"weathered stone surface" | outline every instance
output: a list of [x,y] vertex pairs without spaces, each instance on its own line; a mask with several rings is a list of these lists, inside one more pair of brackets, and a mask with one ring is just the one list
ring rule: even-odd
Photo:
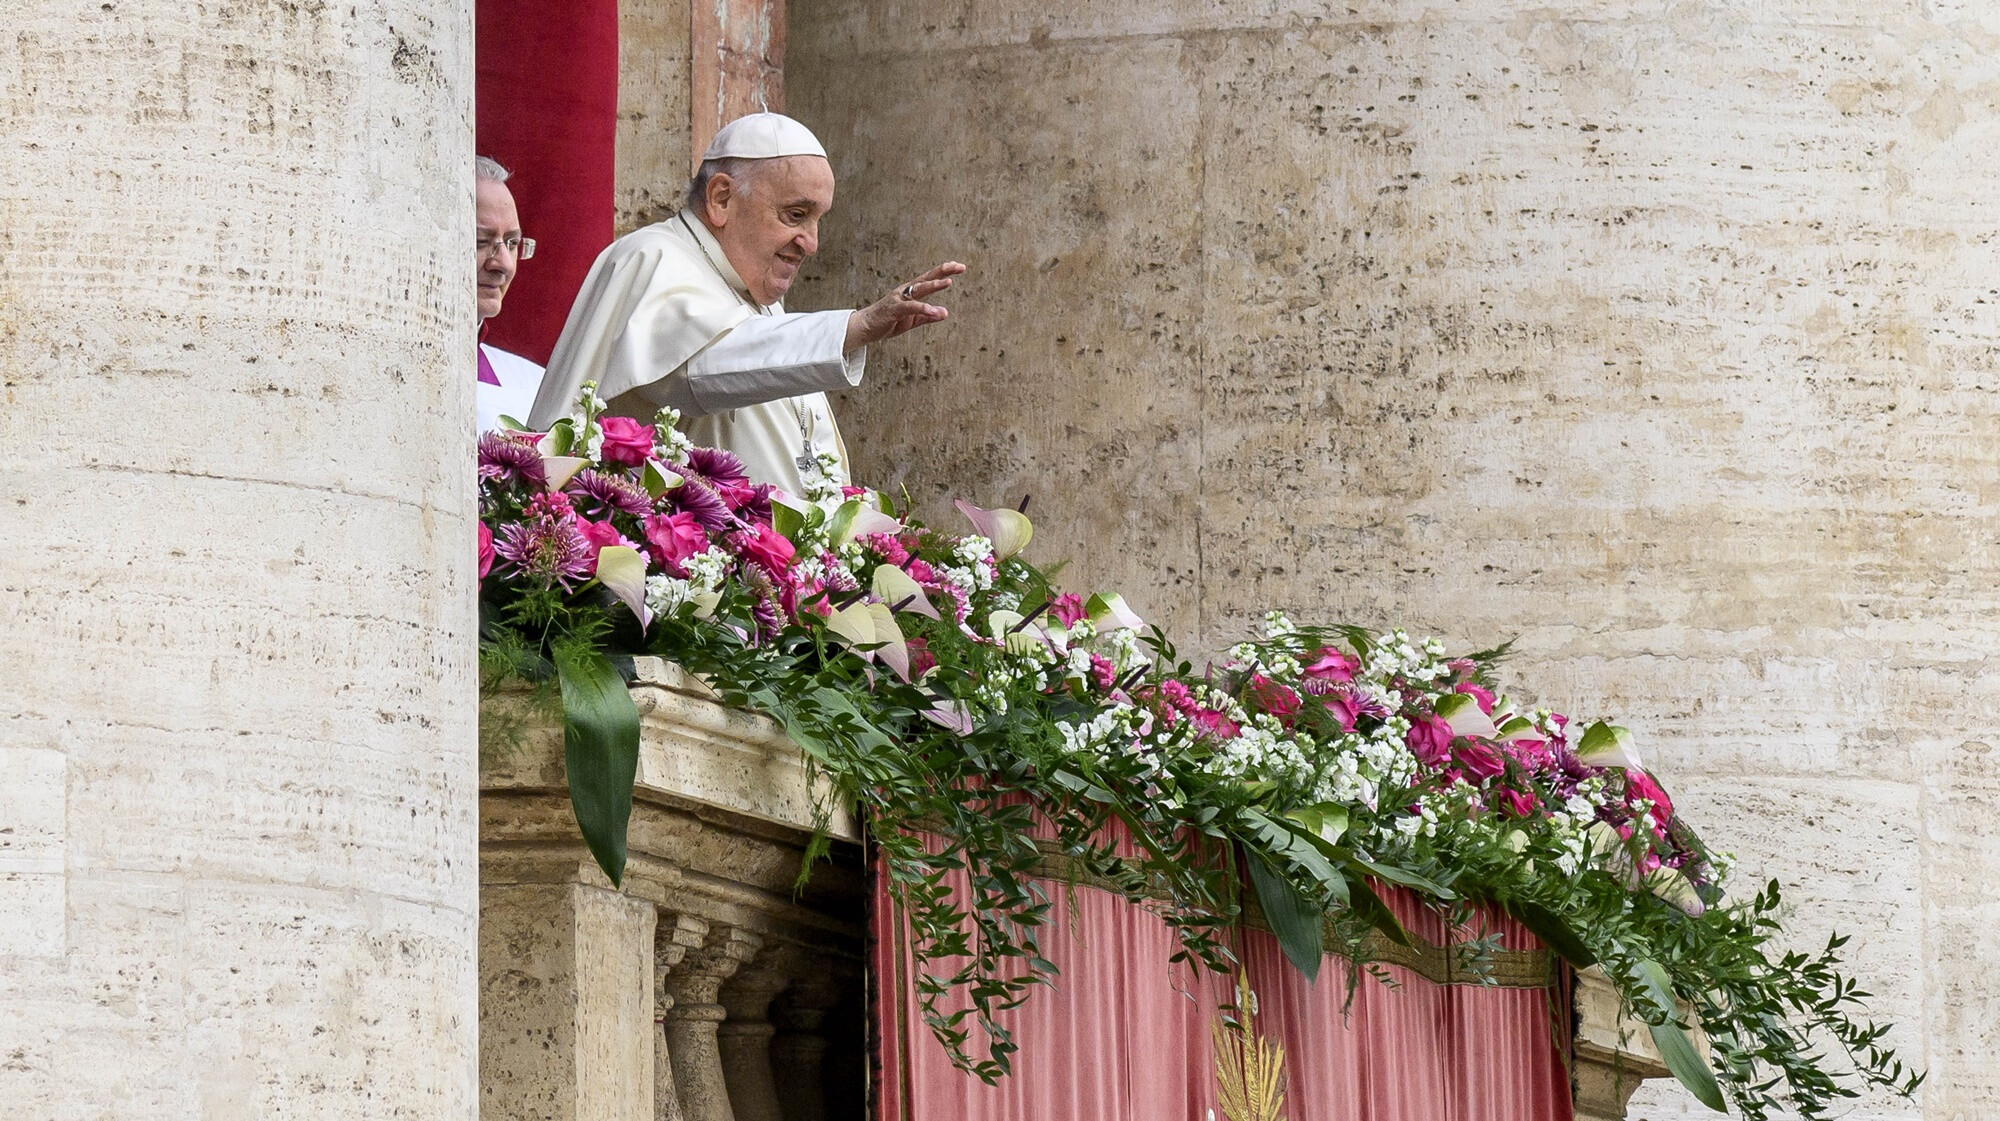
[[[971,264],[947,326],[879,348],[866,385],[839,404],[862,477],[908,487],[942,521],[946,493],[997,502],[1036,493],[1038,558],[1073,558],[1069,581],[1119,589],[1194,649],[1219,649],[1273,606],[1307,619],[1406,624],[1467,649],[1517,637],[1516,691],[1584,716],[1621,716],[1697,823],[1745,859],[1740,883],[1786,880],[1802,945],[1851,929],[1855,967],[1906,1056],[1935,1069],[1917,1104],[1867,1101],[1866,1117],[1978,1117],[2000,1098],[1990,883],[2000,861],[1990,810],[2000,622],[1996,424],[2000,254],[1988,161],[2000,123],[2000,13],[1965,4],[1513,3],[1118,0],[1065,7],[990,0],[793,0],[787,76],[794,110],[822,131],[841,177],[839,201],[796,307],[843,306],[947,255]],[[1633,1116],[1678,1116],[1701,1108],[1669,1084],[1641,1090]]]
[[615,228],[619,235],[669,216],[679,205],[697,152],[690,149],[692,16],[689,0],[621,0],[619,14],[619,104],[615,176],[616,207]]
[[475,1108],[475,712],[470,383],[465,374],[471,344],[470,1],[19,3],[8,4],[0,63],[0,126],[9,140],[0,213],[0,532],[0,677],[0,1112],[24,1118],[470,1118]]

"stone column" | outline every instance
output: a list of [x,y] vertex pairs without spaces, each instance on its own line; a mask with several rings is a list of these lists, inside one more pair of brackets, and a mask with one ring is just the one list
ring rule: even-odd
[[[718,1043],[736,1121],[779,1121],[783,1118],[772,1060],[771,1046],[776,1029],[769,1014],[774,999],[792,983],[799,957],[787,947],[770,947],[722,987],[720,995],[727,1017],[718,1030]],[[787,1080],[797,1077],[797,1071],[787,1070]]]
[[666,1026],[676,1002],[668,984],[668,976],[682,961],[690,950],[699,950],[706,937],[709,924],[704,920],[685,914],[661,914],[655,949],[655,1029],[654,1096],[656,1121],[684,1121],[676,1088]]
[[[806,959],[795,980],[776,1003],[770,1016],[776,1031],[769,1048],[770,1063],[785,1074],[776,1084],[783,1121],[827,1121],[825,1062],[828,1040],[824,1030],[827,1015],[842,1004],[846,978],[835,979],[830,960],[818,956]],[[858,1030],[861,1025],[847,1024],[846,1030]]]
[[0,134],[8,138],[0,206],[0,620],[0,824],[0,1103],[22,1118],[472,1118],[476,1106],[475,597],[472,433],[471,0],[352,0],[340,3],[6,0],[0,68]]
[[592,867],[585,876],[596,883],[487,883],[482,893],[480,939],[482,983],[480,1061],[480,1121],[655,1121],[653,1024],[655,907],[609,888]]
[[[755,957],[763,941],[758,935],[732,926],[709,923],[700,947],[687,952],[680,963],[667,972],[664,984],[674,1006],[665,1013],[663,1027],[670,1058],[675,1091],[684,1121],[735,1121],[716,1031],[727,1015],[717,996],[724,982]],[[686,916],[676,916],[676,922],[686,921]]]

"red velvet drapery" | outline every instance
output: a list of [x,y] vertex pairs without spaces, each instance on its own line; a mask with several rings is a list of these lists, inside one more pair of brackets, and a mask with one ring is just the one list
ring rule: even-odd
[[[879,885],[873,912],[879,1051],[878,1118],[884,1121],[1208,1121],[1216,1096],[1210,1025],[1219,999],[1231,997],[1228,980],[1167,964],[1177,940],[1165,923],[1113,894],[1083,886],[1070,893],[1074,906],[1057,905],[1041,949],[1062,971],[1055,988],[1038,990],[1006,1020],[1019,1046],[1012,1075],[991,1088],[955,1069],[919,1017],[905,933]],[[1567,1072],[1552,1032],[1548,989],[1434,984],[1403,965],[1383,966],[1400,983],[1395,989],[1364,976],[1345,1015],[1345,970],[1331,958],[1315,986],[1306,984],[1267,933],[1246,929],[1238,946],[1259,1005],[1256,1025],[1285,1046],[1285,1117],[1290,1121],[1569,1121],[1571,1110]],[[1405,891],[1385,890],[1383,896],[1412,932],[1436,945],[1449,944],[1443,921]],[[1538,940],[1504,915],[1484,919],[1508,950],[1539,950]]]
[[572,301],[596,256],[614,237],[615,141],[618,94],[618,25],[616,0],[478,0],[476,16],[476,106],[478,151],[498,160],[515,174],[509,184],[520,212],[524,234],[537,240],[537,256],[521,264],[500,315],[489,322],[485,341],[544,364],[562,329]]

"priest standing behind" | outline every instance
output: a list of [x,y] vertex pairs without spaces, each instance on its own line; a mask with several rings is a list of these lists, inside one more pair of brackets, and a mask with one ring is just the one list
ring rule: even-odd
[[542,430],[570,412],[583,382],[594,381],[613,412],[649,421],[662,406],[679,409],[690,440],[736,453],[753,481],[772,484],[794,495],[848,480],[847,455],[825,393],[859,384],[869,345],[947,318],[947,309],[926,302],[966,269],[948,261],[861,309],[790,314],[781,304],[803,261],[818,249],[818,223],[833,205],[834,177],[823,146],[803,124],[783,115],[758,112],[724,125],[710,145],[679,214],[619,238],[599,256],[580,290],[551,358],[528,424]]
[[[495,160],[481,155],[475,160],[476,246],[477,301],[483,339],[486,321],[498,315],[519,263],[534,255],[535,241],[522,236],[516,205],[506,184],[512,174]],[[480,342],[477,349],[476,430],[481,433],[502,427],[501,417],[524,418],[535,400],[544,371],[531,360]]]

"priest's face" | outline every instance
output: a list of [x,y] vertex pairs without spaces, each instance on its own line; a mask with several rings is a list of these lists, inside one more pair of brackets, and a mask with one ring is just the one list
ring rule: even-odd
[[521,234],[517,210],[510,191],[503,183],[481,179],[476,182],[476,216],[477,238],[482,247],[477,253],[478,308],[482,320],[499,315],[505,294],[515,275],[518,263],[518,250],[509,248],[508,243],[518,244]]
[[758,161],[747,182],[719,174],[709,181],[704,216],[736,272],[760,305],[779,301],[790,288],[804,259],[818,251],[817,223],[832,207],[835,181],[827,159],[808,155]]

